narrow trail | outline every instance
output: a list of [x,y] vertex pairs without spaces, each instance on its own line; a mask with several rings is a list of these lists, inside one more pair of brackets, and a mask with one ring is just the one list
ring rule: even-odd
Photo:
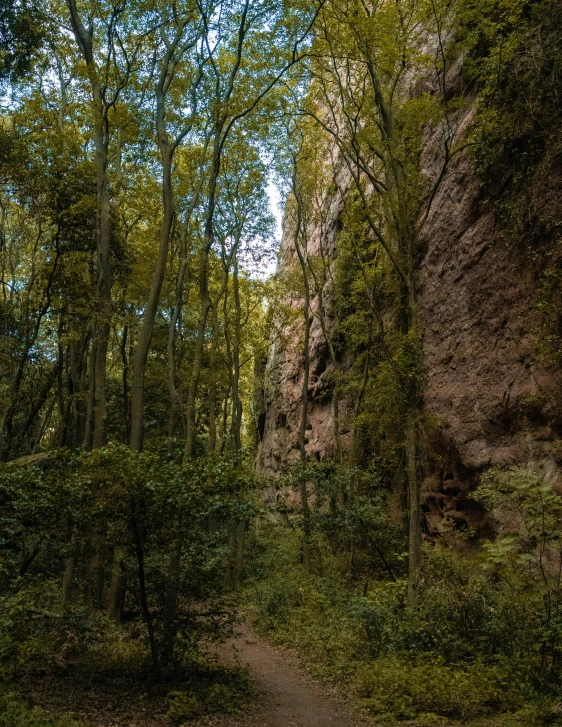
[[208,717],[197,722],[196,726],[211,725],[218,727],[360,727],[374,724],[370,719],[342,701],[341,697],[324,684],[308,675],[293,657],[275,648],[244,625],[240,630],[240,634],[221,647],[219,652],[221,657],[249,667],[259,692],[256,704],[248,713],[235,717],[218,716],[213,718]]

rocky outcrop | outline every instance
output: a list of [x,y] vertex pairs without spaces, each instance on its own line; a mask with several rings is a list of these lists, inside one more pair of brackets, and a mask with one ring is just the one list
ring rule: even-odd
[[[288,463],[299,458],[298,439],[298,430],[301,413],[301,398],[303,379],[303,336],[302,299],[295,297],[285,301],[286,305],[294,309],[295,317],[292,323],[283,329],[272,347],[266,370],[264,390],[264,422],[262,439],[259,447],[258,462],[261,470],[266,474],[276,474]],[[310,367],[308,424],[306,439],[309,456],[319,460],[335,454],[333,417],[329,376],[332,367],[327,346],[318,317],[312,315],[310,335]],[[312,255],[319,255],[321,244],[325,253],[333,258],[336,253],[336,241],[345,194],[349,187],[349,176],[343,171],[338,182],[339,191],[331,198],[325,198],[327,223],[310,231],[309,250]],[[285,224],[280,253],[280,266],[286,267],[297,263],[291,229]],[[331,290],[329,282],[324,291],[324,299],[327,304],[327,325],[330,329],[333,324],[330,308]],[[311,307],[314,312],[318,310],[318,298],[313,296]],[[343,445],[350,439],[343,425],[342,436]],[[343,401],[343,419],[345,419],[346,405]]]
[[[439,422],[440,435],[433,445],[442,457],[424,484],[423,497],[428,533],[439,534],[459,524],[472,528],[481,523],[481,510],[465,497],[482,469],[492,465],[532,465],[553,485],[561,485],[562,445],[559,406],[561,375],[538,354],[536,333],[540,324],[537,302],[538,284],[528,260],[517,244],[501,237],[493,214],[482,205],[482,187],[467,153],[454,157],[419,234],[423,253],[419,266],[417,297],[418,314],[428,372],[426,408]],[[265,427],[258,457],[263,471],[273,474],[298,454],[297,434],[302,378],[302,325],[299,319],[274,347],[267,368]],[[309,414],[308,452],[319,459],[333,454],[333,421],[329,397],[322,385],[329,367],[326,348],[318,322],[312,321],[311,400]],[[440,166],[438,131],[426,134],[421,161],[423,175],[435,180]],[[330,222],[324,247],[336,255],[335,243],[343,191],[330,201]],[[290,236],[284,237],[282,260],[291,259]],[[460,123],[465,126],[470,122],[470,109]],[[301,301],[295,300],[290,303],[297,309]]]

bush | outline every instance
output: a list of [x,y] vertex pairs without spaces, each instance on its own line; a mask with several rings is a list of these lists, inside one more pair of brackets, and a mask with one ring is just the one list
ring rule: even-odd
[[[404,580],[357,580],[342,568],[341,557],[328,538],[315,532],[315,572],[308,576],[303,572],[298,545],[302,536],[297,529],[276,525],[252,542],[254,582],[246,593],[256,613],[257,626],[273,638],[298,650],[313,672],[330,679],[354,684],[379,722],[414,719],[417,725],[451,724],[450,720],[469,721],[475,727],[523,727],[553,723],[552,702],[557,699],[558,649],[551,647],[553,635],[543,631],[546,624],[556,625],[552,614],[547,624],[545,609],[551,590],[537,580],[537,564],[525,556],[525,542],[512,543],[503,555],[501,540],[472,555],[437,546],[425,547],[416,609],[406,607]],[[502,479],[497,497],[505,503],[513,489],[528,526],[524,532],[533,535],[533,521],[550,524],[538,503],[559,504],[540,484],[511,477],[509,488]],[[488,477],[476,496],[483,499],[493,485]],[[559,539],[543,529],[540,535],[558,545]],[[551,594],[550,603],[559,603]]]
[[167,714],[172,720],[180,720],[196,716],[201,714],[218,712],[232,714],[239,712],[246,706],[254,693],[253,685],[247,670],[239,667],[225,668],[214,670],[207,665],[200,664],[192,676],[192,684],[189,689],[172,691],[167,696],[168,709]]
[[375,716],[391,716],[398,719],[413,719],[422,713],[462,720],[514,709],[522,705],[523,701],[520,691],[513,687],[513,682],[504,670],[477,662],[461,668],[449,666],[429,655],[427,659],[413,664],[402,658],[394,657],[381,658],[363,668],[359,674],[359,689],[365,705]]
[[56,715],[48,713],[37,706],[30,707],[25,703],[17,699],[12,695],[6,695],[0,698],[0,727],[85,727],[84,723],[70,715]]
[[[189,660],[202,641],[220,639],[229,634],[236,614],[224,587],[232,567],[229,561],[232,523],[250,518],[253,506],[243,498],[253,485],[255,476],[232,457],[194,460],[181,464],[154,453],[135,453],[123,445],[113,443],[91,452],[54,451],[40,460],[22,460],[0,465],[0,666],[14,673],[24,665],[28,667],[60,665],[65,657],[87,654],[89,648],[115,639],[115,623],[126,617],[148,641],[155,671],[171,673]],[[197,615],[187,607],[192,602],[206,602],[206,608]],[[167,607],[167,593],[174,583],[176,608]],[[213,535],[209,534],[209,520],[220,523]]]

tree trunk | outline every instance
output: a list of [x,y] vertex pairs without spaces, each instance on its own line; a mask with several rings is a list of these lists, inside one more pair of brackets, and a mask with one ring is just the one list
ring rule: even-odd
[[180,268],[176,288],[176,298],[175,305],[171,311],[167,347],[168,379],[170,402],[170,409],[168,423],[168,453],[172,454],[174,448],[179,402],[179,396],[176,384],[176,362],[175,339],[177,326],[180,319],[181,311],[183,300],[183,289],[187,266],[187,260],[184,253],[180,262]]
[[212,322],[212,339],[209,366],[211,376],[209,386],[208,407],[209,405],[208,424],[208,438],[207,451],[210,456],[214,455],[216,451],[217,437],[216,412],[217,398],[217,393],[216,378],[215,373],[219,332],[218,327],[218,316],[216,306],[213,307]]
[[186,405],[187,429],[186,433],[185,456],[189,457],[193,456],[196,434],[196,400],[201,370],[207,320],[211,304],[208,286],[208,262],[209,254],[215,239],[214,230],[214,220],[217,185],[219,177],[222,146],[221,134],[224,121],[217,123],[214,136],[214,144],[211,175],[209,182],[209,196],[203,241],[199,258],[199,300],[200,304],[192,369]]
[[182,541],[184,541],[179,533],[172,543],[169,557],[167,577],[167,584],[164,623],[164,634],[162,656],[164,663],[169,663],[173,654],[174,643],[177,631],[177,614],[181,569]]
[[162,189],[164,214],[160,230],[160,239],[155,271],[153,276],[148,300],[139,335],[133,366],[133,377],[131,395],[131,423],[130,446],[132,450],[138,452],[142,450],[144,423],[144,383],[146,366],[160,294],[166,270],[169,242],[174,216],[174,205],[171,174],[172,168],[172,152],[163,123],[163,109],[162,112],[162,123],[158,131],[163,173],[163,185]]
[[126,322],[123,329],[123,334],[120,346],[121,357],[122,361],[122,381],[123,403],[123,414],[124,420],[126,441],[128,441],[130,437],[130,423],[129,400],[129,382],[128,378],[129,370],[129,361],[127,348],[129,332],[129,327]]
[[95,352],[90,369],[91,407],[92,405],[91,429],[84,438],[86,447],[100,448],[106,443],[107,431],[107,404],[106,397],[107,353],[109,341],[111,314],[111,272],[110,267],[111,219],[108,189],[108,165],[109,131],[108,110],[114,105],[114,101],[108,106],[105,102],[93,45],[94,28],[92,23],[86,30],[79,16],[76,5],[76,0],[67,0],[75,40],[84,59],[90,84],[94,120],[93,133],[95,152],[96,182],[96,255],[97,277],[95,293],[93,317],[93,347]]
[[238,522],[236,533],[235,569],[234,572],[234,587],[237,588],[240,584],[242,576],[244,564],[244,550],[246,527],[246,518],[241,518]]
[[131,519],[131,528],[135,544],[137,558],[140,599],[142,612],[147,626],[153,668],[156,675],[160,676],[160,668],[155,636],[153,618],[149,608],[146,587],[146,581],[144,559],[144,552],[141,535],[138,522],[136,516],[136,504],[132,502]]
[[128,554],[128,547],[120,544],[114,547],[113,558],[113,564],[111,578],[108,595],[107,614],[110,619],[116,622],[120,622],[122,618],[125,598],[126,586],[126,578],[125,561]]
[[[84,436],[82,442],[83,449],[87,450],[91,449],[92,445],[93,419],[95,388],[95,378],[94,374],[96,354],[96,344],[94,336],[92,340],[88,366],[87,371],[89,377],[88,388],[88,396],[85,414],[84,431]],[[92,324],[92,330],[95,328]]]
[[239,286],[238,267],[238,258],[235,250],[233,260],[233,290],[235,306],[234,339],[232,350],[232,386],[231,384],[233,407],[231,424],[232,440],[234,451],[240,453],[241,447],[242,402],[239,395],[240,365],[241,327],[241,306]]
[[196,338],[191,375],[186,404],[187,430],[186,434],[185,455],[189,457],[193,456],[196,434],[196,400],[201,370],[205,338],[206,325],[209,311],[211,307],[211,302],[208,290],[208,251],[205,244],[200,253],[199,277],[200,307],[196,333]]
[[62,584],[61,595],[61,604],[63,612],[67,610],[71,599],[72,588],[77,559],[76,529],[74,529],[69,545],[68,550]]
[[95,127],[97,210],[96,221],[98,282],[96,288],[94,313],[96,352],[94,369],[90,372],[94,379],[93,423],[92,445],[94,449],[102,447],[106,443],[107,433],[107,405],[106,396],[107,354],[110,334],[111,302],[110,250],[111,230],[111,220],[107,180],[108,146],[109,140],[105,133],[105,117],[101,95],[101,91],[97,82],[92,82],[96,121]]
[[417,599],[417,590],[419,570],[421,563],[421,548],[422,544],[421,521],[420,492],[417,469],[417,458],[416,411],[409,411],[406,425],[406,448],[409,504],[409,548],[407,601],[409,606],[415,606]]
[[105,577],[104,567],[105,565],[105,533],[103,527],[97,526],[94,531],[92,540],[93,550],[93,554],[90,560],[89,569],[89,595],[88,600],[90,613],[101,610],[103,605],[103,596]]

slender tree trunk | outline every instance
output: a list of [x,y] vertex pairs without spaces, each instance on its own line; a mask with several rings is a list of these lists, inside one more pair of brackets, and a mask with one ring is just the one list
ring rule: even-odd
[[76,5],[76,0],[67,0],[74,36],[85,61],[91,90],[92,107],[94,119],[93,132],[95,151],[96,183],[96,255],[97,277],[93,317],[93,345],[95,353],[90,369],[92,409],[91,430],[85,438],[86,447],[99,448],[105,444],[107,436],[107,406],[106,393],[107,359],[112,314],[110,257],[111,245],[111,219],[108,187],[109,109],[114,103],[107,106],[104,99],[104,91],[100,79],[93,45],[94,31],[93,23],[86,29],[79,16]]
[[158,131],[163,173],[163,186],[162,190],[164,215],[160,229],[160,239],[155,271],[153,276],[148,300],[139,336],[133,364],[133,377],[131,393],[131,423],[130,446],[132,450],[138,452],[142,450],[144,422],[144,383],[147,359],[152,337],[154,323],[167,264],[169,242],[174,216],[174,205],[171,174],[172,170],[172,150],[163,123],[163,110],[161,110],[162,120]]
[[238,259],[235,251],[233,259],[233,294],[235,306],[234,331],[234,340],[232,348],[232,386],[231,384],[233,406],[231,427],[234,452],[240,453],[241,448],[242,403],[239,393],[240,371],[241,322],[241,304],[239,287],[238,266]]
[[36,449],[41,442],[49,424],[51,419],[53,410],[55,405],[55,400],[53,396],[48,407],[42,424],[37,435],[36,436],[33,441],[33,444],[30,448],[30,453],[34,454]]
[[[411,220],[408,205],[407,182],[403,166],[393,152],[394,136],[394,122],[392,110],[386,103],[382,92],[375,63],[370,56],[370,49],[366,49],[369,59],[367,66],[380,119],[380,124],[385,152],[385,165],[390,188],[395,193],[395,206],[393,216],[396,229],[401,260],[406,262],[406,274],[402,273],[400,282],[401,306],[400,326],[403,334],[408,335],[415,332],[415,320],[416,314],[414,268],[415,240],[415,230]],[[415,605],[422,546],[421,527],[420,485],[417,461],[418,440],[417,425],[419,404],[417,400],[409,403],[405,427],[405,446],[409,507],[409,543],[408,602],[411,607]]]
[[69,545],[68,550],[62,584],[61,597],[61,602],[62,610],[66,611],[69,605],[71,598],[73,581],[77,562],[77,542],[76,544],[77,533],[76,528],[74,528]]
[[181,315],[183,305],[184,287],[188,271],[187,258],[187,230],[191,216],[192,208],[181,226],[179,269],[176,284],[176,295],[175,304],[171,312],[167,346],[168,381],[170,400],[170,409],[168,423],[168,453],[172,454],[174,448],[179,402],[179,396],[176,383],[176,351],[175,342],[176,332]]
[[97,220],[96,224],[97,240],[97,258],[98,278],[95,299],[95,310],[94,314],[96,350],[95,362],[93,370],[94,388],[92,448],[101,448],[107,441],[107,402],[106,398],[107,354],[110,334],[111,306],[110,244],[111,236],[111,219],[108,192],[107,167],[108,161],[108,139],[105,133],[105,120],[101,91],[97,83],[93,83],[96,121],[95,128],[97,194]]
[[[74,421],[70,441],[75,446],[83,443],[85,434],[86,413],[87,403],[83,397],[84,388],[87,365],[87,355],[90,336],[90,328],[78,339],[78,332],[75,328],[72,313],[72,308],[69,303],[69,325],[71,329],[69,348],[69,368],[70,378],[69,383],[71,399],[71,409]],[[80,339],[80,345],[77,344]]]
[[352,442],[353,460],[356,465],[359,463],[359,457],[357,437],[358,437],[358,419],[361,412],[361,408],[364,396],[366,391],[369,378],[370,353],[372,342],[372,325],[370,321],[369,328],[369,332],[367,348],[360,387],[355,402],[354,410],[353,429]]
[[173,649],[177,631],[177,616],[179,591],[181,570],[181,560],[183,539],[179,533],[171,544],[168,566],[167,581],[164,621],[164,634],[162,654],[162,658],[165,663],[169,662],[173,654]]
[[246,518],[241,518],[238,522],[236,530],[236,547],[235,558],[234,581],[234,587],[237,588],[240,584],[242,577],[244,562],[244,551],[246,527]]
[[136,516],[136,504],[132,502],[131,521],[131,528],[134,540],[137,558],[139,585],[141,608],[147,627],[153,668],[156,675],[160,676],[160,667],[156,643],[153,619],[148,603],[146,587],[146,580],[144,558],[144,552],[141,535],[138,522]]
[[93,551],[89,566],[89,609],[91,613],[102,609],[103,605],[103,596],[105,577],[105,534],[103,526],[97,526],[94,530],[92,541]]
[[216,203],[216,192],[220,172],[221,150],[221,135],[224,119],[215,130],[211,175],[209,182],[209,196],[203,240],[199,258],[199,312],[193,361],[186,406],[187,429],[186,433],[185,456],[192,457],[194,449],[196,432],[196,400],[201,370],[205,335],[208,315],[212,304],[208,286],[208,262],[209,254],[215,239],[214,230],[214,218]]
[[214,305],[212,313],[212,331],[213,331],[209,364],[210,368],[211,378],[209,385],[209,400],[208,431],[209,429],[207,451],[210,456],[214,455],[216,451],[217,437],[216,412],[217,401],[216,368],[217,359],[218,337],[219,333],[217,308]]
[[187,431],[186,436],[185,455],[189,457],[193,455],[196,432],[196,399],[201,371],[207,320],[211,304],[208,288],[208,250],[205,244],[200,253],[199,276],[200,305],[191,375],[186,403]]
[[[88,374],[89,378],[88,387],[88,396],[85,415],[84,434],[82,445],[83,449],[88,450],[92,448],[93,420],[95,390],[95,377],[94,373],[97,347],[95,338],[93,336],[92,341],[89,359]],[[95,330],[93,324],[91,329]]]
[[113,562],[111,578],[108,595],[107,614],[110,619],[116,622],[120,622],[122,618],[126,589],[126,575],[125,562],[128,555],[128,548],[124,545],[116,545],[113,552]]
[[417,474],[416,429],[416,413],[412,410],[408,415],[406,426],[406,447],[408,478],[409,512],[409,545],[408,578],[408,591],[407,598],[409,606],[414,606],[417,600],[417,589],[419,569],[421,564],[421,549],[422,543],[421,522],[420,491]]
[[171,319],[168,333],[167,354],[168,376],[168,383],[170,403],[170,408],[168,416],[168,439],[167,448],[168,454],[172,454],[174,450],[179,402],[179,396],[176,384],[176,374],[175,337],[175,331],[177,324],[178,317],[175,313],[179,310],[177,304],[171,313]]
[[40,392],[39,393],[37,400],[30,410],[25,422],[21,433],[18,438],[16,447],[19,448],[21,447],[33,424],[48,398],[49,395],[57,378],[60,365],[60,359],[53,367]]
[[68,425],[67,408],[65,402],[63,373],[65,366],[65,350],[61,340],[63,331],[63,312],[61,311],[58,328],[57,363],[56,370],[57,396],[59,412],[60,426],[60,432],[59,439],[61,448],[66,445],[68,430]]
[[129,335],[129,327],[127,323],[125,323],[120,348],[122,363],[122,381],[123,403],[123,415],[124,419],[126,440],[128,441],[130,437],[130,423],[129,400],[129,382],[128,378],[129,370],[129,361],[127,348]]
[[[10,457],[14,434],[13,423],[20,391],[30,353],[38,337],[42,321],[50,308],[51,298],[51,291],[60,256],[58,244],[58,233],[57,231],[56,246],[56,253],[43,294],[40,308],[33,324],[31,332],[26,335],[23,350],[19,360],[18,365],[10,393],[11,400],[0,423],[0,436],[4,438],[2,453],[2,460],[7,461]],[[32,282],[30,288],[34,287]]]
[[228,419],[229,407],[230,391],[230,387],[227,392],[223,401],[222,414],[218,430],[217,439],[220,446],[219,450],[221,454],[224,452]]

